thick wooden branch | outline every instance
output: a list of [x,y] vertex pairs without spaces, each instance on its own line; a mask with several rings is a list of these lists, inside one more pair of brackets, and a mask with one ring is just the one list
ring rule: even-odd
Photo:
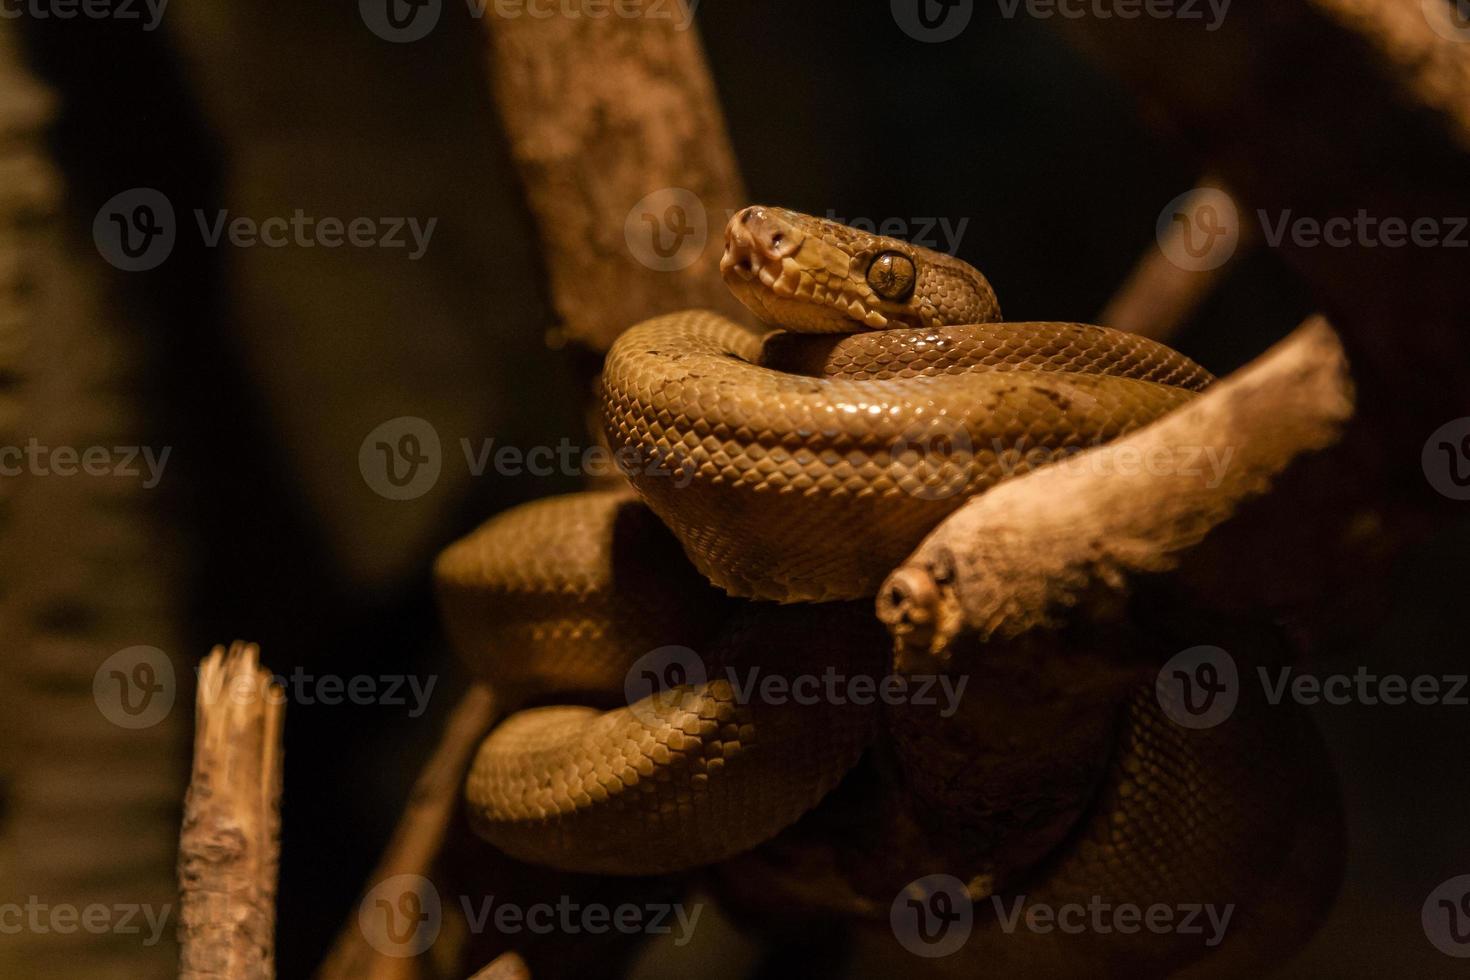
[[179,975],[187,980],[268,980],[274,976],[275,901],[279,855],[281,781],[283,769],[282,731],[285,695],[259,663],[259,647],[236,642],[227,651],[217,646],[201,665],[196,705],[196,738],[192,778],[186,801],[179,860],[181,962]]
[[[499,17],[489,10],[484,19],[490,39],[493,89],[540,234],[555,307],[565,336],[603,352],[625,328],[652,315],[702,306],[744,316],[716,273],[726,215],[747,202],[717,97],[687,3],[675,0],[664,7],[665,16],[607,17],[607,5],[596,0],[569,0],[563,17]],[[589,14],[583,7],[601,7],[602,15]]]
[[878,598],[878,613],[895,637],[901,670],[933,657],[943,659],[952,641],[962,633],[1005,640],[1058,622],[1061,613],[1084,603],[1093,614],[1116,603],[1136,575],[1174,570],[1184,554],[1249,500],[1266,492],[1276,477],[1298,457],[1335,444],[1354,409],[1351,383],[1339,340],[1321,318],[1312,320],[1255,362],[1211,388],[1191,405],[1124,439],[1055,462],[977,497],[939,526],[886,582]]

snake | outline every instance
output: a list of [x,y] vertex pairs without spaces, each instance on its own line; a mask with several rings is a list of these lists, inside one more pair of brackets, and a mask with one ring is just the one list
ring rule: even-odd
[[[1099,681],[1046,653],[979,661],[985,711],[963,711],[964,749],[936,747],[945,720],[840,688],[841,696],[794,697],[804,680],[892,677],[891,641],[873,615],[873,598],[885,579],[944,518],[995,484],[1138,430],[1195,398],[1214,378],[1186,356],[1147,338],[1081,322],[1005,322],[991,284],[975,267],[947,253],[783,208],[751,205],[729,218],[719,272],[754,323],[699,309],[658,316],[623,331],[605,356],[598,393],[603,434],[626,480],[617,487],[536,500],[496,516],[441,553],[434,571],[446,632],[456,651],[497,691],[508,712],[479,747],[464,786],[474,830],[511,857],[562,870],[615,875],[667,874],[749,856],[816,819],[846,776],[876,752],[891,760],[944,844],[925,853],[961,856],[976,896],[1028,879],[1042,893],[1171,894],[1212,883],[1234,897],[1255,893],[1290,848],[1270,802],[1291,796],[1290,779],[1259,763],[1260,742],[1236,737],[1230,753],[1165,719],[1153,699],[1135,697],[1140,675],[1131,667]],[[1259,860],[1227,861],[1219,851],[1270,839]],[[1206,848],[1194,867],[1184,859],[1188,847]]]

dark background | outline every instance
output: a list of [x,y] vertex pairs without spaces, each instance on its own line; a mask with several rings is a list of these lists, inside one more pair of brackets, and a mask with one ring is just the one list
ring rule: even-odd
[[[157,433],[188,481],[170,502],[189,541],[190,656],[238,635],[259,641],[276,672],[438,675],[430,714],[411,720],[403,706],[289,706],[279,936],[280,975],[305,976],[323,956],[387,838],[413,776],[464,679],[445,651],[430,593],[429,566],[438,549],[488,516],[521,501],[578,488],[575,476],[445,480],[421,500],[384,505],[365,486],[354,462],[362,435],[393,415],[418,414],[440,425],[449,459],[459,434],[522,446],[588,441],[582,417],[590,356],[543,343],[551,319],[531,228],[488,94],[481,28],[453,1],[430,39],[395,47],[366,31],[353,4],[258,3],[245,11],[193,0],[153,33],[84,21],[28,25],[33,64],[63,98],[54,146],[66,172],[74,234],[87,245],[96,208],[119,189],[142,185],[164,189],[179,209],[254,206],[255,213],[412,214],[440,217],[430,255],[419,265],[343,254],[298,272],[279,266],[291,258],[206,248],[186,234],[165,267],[145,275],[116,274],[118,301],[135,305],[155,363]],[[895,26],[885,3],[704,2],[698,19],[739,160],[754,200],[845,217],[969,220],[957,253],[990,276],[1009,319],[1093,320],[1152,239],[1159,210],[1195,184],[1201,165],[1174,134],[1158,131],[1118,85],[1093,70],[1043,22],[1004,19],[986,3],[961,38],[939,46],[912,41]],[[1342,779],[1352,852],[1336,912],[1285,975],[1379,976],[1391,970],[1448,976],[1455,963],[1430,948],[1419,927],[1419,903],[1439,881],[1470,870],[1465,760],[1470,708],[1348,707],[1317,710]],[[1404,557],[1380,628],[1308,669],[1463,673],[1463,607],[1470,525],[1464,524]],[[1298,324],[1314,303],[1267,248],[1244,258],[1173,344],[1220,375],[1238,366]]]

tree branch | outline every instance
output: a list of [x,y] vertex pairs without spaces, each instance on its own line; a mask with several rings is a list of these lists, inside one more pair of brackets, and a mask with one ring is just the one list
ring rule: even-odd
[[181,895],[181,979],[268,980],[273,977],[275,902],[279,853],[284,693],[259,664],[259,647],[236,641],[227,652],[217,646],[201,665],[196,705],[196,737],[192,779],[186,799],[179,860]]
[[1295,458],[1334,444],[1353,411],[1352,388],[1339,340],[1325,321],[1317,317],[1259,359],[1210,389],[1192,404],[1119,441],[1055,462],[980,495],[942,523],[886,582],[878,597],[878,614],[893,634],[899,653],[899,669],[911,669],[929,657],[944,659],[954,638],[971,631],[982,640],[1015,638],[1036,627],[1056,625],[1059,612],[1085,603],[1093,617],[1104,618],[1137,574],[1172,571],[1184,553],[1237,511],[1244,502],[1267,492],[1273,481]]
[[493,88],[540,234],[554,302],[566,336],[604,352],[625,328],[650,316],[690,308],[710,308],[745,317],[717,274],[724,217],[747,202],[718,100],[685,0],[670,3],[668,17],[596,17],[577,9],[596,0],[570,0],[563,17],[487,17]]

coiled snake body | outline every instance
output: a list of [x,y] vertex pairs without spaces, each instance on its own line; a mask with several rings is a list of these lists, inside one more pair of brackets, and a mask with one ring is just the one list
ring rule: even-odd
[[[746,681],[777,678],[794,692],[802,677],[887,675],[887,639],[872,614],[871,599],[881,582],[948,513],[1003,478],[1127,433],[1187,402],[1212,378],[1185,357],[1149,340],[1090,325],[1004,322],[985,277],[953,257],[781,209],[753,207],[731,218],[721,270],[730,288],[771,330],[755,332],[713,313],[694,311],[660,317],[627,330],[606,357],[601,412],[608,441],[626,466],[632,488],[543,500],[499,516],[442,554],[436,570],[447,624],[455,645],[517,711],[492,731],[477,755],[466,790],[478,832],[513,856],[565,869],[620,874],[663,873],[717,862],[768,841],[824,798],[876,740],[888,742],[883,710],[853,697],[784,698],[752,693]],[[1123,707],[1132,678],[1102,708],[1106,722],[1084,738],[1056,737],[1098,763],[1075,765],[1065,821],[1030,817],[1025,865],[1049,860],[1045,882],[1062,892],[1176,893],[1178,883],[1206,881],[1197,868],[1159,866],[1204,839],[1215,849],[1267,833],[1254,818],[1223,828],[1219,809],[1242,794],[1282,794],[1281,780],[1247,758],[1258,746],[1205,766],[1147,698]],[[1027,780],[1023,765],[1003,777],[978,779],[992,817]],[[931,767],[922,738],[892,740],[916,787]],[[1111,765],[1106,734],[1121,711],[1127,720]],[[1027,826],[1009,813],[995,827]],[[971,873],[1011,871],[1000,861]],[[965,780],[928,773],[949,788]]]

